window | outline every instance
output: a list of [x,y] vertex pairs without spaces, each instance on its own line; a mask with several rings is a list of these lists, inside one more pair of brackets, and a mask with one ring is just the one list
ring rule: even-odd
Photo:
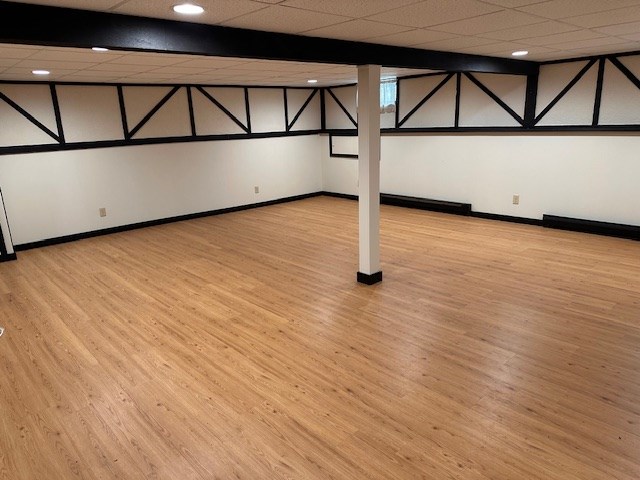
[[380,109],[381,113],[388,113],[395,112],[396,107],[396,103],[397,87],[396,79],[387,79],[381,81],[380,86]]

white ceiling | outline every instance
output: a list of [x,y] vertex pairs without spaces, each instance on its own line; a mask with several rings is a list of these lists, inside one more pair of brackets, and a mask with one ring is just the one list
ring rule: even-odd
[[[29,0],[21,2],[78,8],[253,29],[427,49],[507,57],[515,50],[529,49],[528,59],[539,61],[640,50],[640,0],[310,0],[195,0],[206,9],[204,15],[197,17],[180,17],[170,9],[179,0]],[[226,59],[194,56],[111,52],[101,54],[77,49],[41,48],[0,45],[0,80],[32,80],[31,69],[42,68],[52,71],[52,80],[99,82],[266,84],[273,85],[306,85],[307,78],[317,78],[320,85],[355,82],[355,68],[346,66]],[[415,70],[386,70],[387,76],[415,74]]]

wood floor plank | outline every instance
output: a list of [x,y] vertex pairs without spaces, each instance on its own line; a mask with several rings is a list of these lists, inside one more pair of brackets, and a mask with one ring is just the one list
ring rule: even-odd
[[380,220],[384,282],[370,287],[357,284],[357,204],[347,200],[317,197],[296,202],[142,229],[19,253],[19,261],[0,264],[0,324],[7,329],[0,341],[0,479],[301,479],[628,480],[640,478],[640,242],[385,206]]

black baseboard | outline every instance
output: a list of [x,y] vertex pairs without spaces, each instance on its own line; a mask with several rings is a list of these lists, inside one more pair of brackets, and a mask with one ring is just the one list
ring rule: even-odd
[[[407,208],[411,208],[444,213],[448,213],[467,216],[471,214],[471,204],[430,199],[392,194],[380,193],[380,204],[385,205],[398,206]],[[358,200],[358,195],[322,191],[322,195],[353,200]]]
[[97,230],[37,241],[13,246],[16,251],[22,251],[65,243],[83,239],[149,227],[154,226],[217,215],[251,209],[278,204],[296,201],[321,195],[321,192],[313,192],[313,193],[298,195],[274,200],[220,209],[148,221]]
[[416,197],[400,195],[380,193],[380,200],[381,204],[432,211],[468,216],[471,214],[471,204],[431,199]]
[[514,223],[532,225],[538,226],[542,226],[542,220],[523,217],[519,217],[497,214],[478,212],[473,211],[470,215],[473,217],[494,220],[507,222]]
[[321,195],[338,198],[353,200],[358,200],[358,195],[354,195],[334,192],[323,191],[322,190]]
[[357,272],[357,279],[358,283],[361,283],[367,285],[372,285],[378,283],[382,281],[382,270],[373,274],[365,274],[361,272]]
[[14,253],[10,254],[8,254],[1,256],[0,257],[0,263],[17,260],[17,255]]
[[543,215],[543,219],[542,223],[544,227],[566,230],[630,239],[635,240],[640,240],[640,226],[620,224],[573,218],[550,215]]

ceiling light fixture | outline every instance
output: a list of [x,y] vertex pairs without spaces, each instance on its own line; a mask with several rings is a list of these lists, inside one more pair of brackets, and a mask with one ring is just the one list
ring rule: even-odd
[[183,3],[185,4],[181,4],[173,6],[173,11],[180,14],[189,15],[198,15],[204,13],[204,8],[200,6],[193,4],[187,3]]
[[38,69],[32,71],[32,74],[37,75],[49,75],[50,73],[50,71],[46,70],[42,70]]
[[307,80],[307,83],[312,84],[314,84],[318,82],[318,80],[316,79],[311,79]]
[[98,52],[105,52],[109,51],[109,49],[102,47],[92,47],[92,50]]
[[529,52],[525,50],[520,50],[522,51],[516,51],[512,52],[512,56],[516,56],[516,57],[520,56],[524,56],[528,55]]

